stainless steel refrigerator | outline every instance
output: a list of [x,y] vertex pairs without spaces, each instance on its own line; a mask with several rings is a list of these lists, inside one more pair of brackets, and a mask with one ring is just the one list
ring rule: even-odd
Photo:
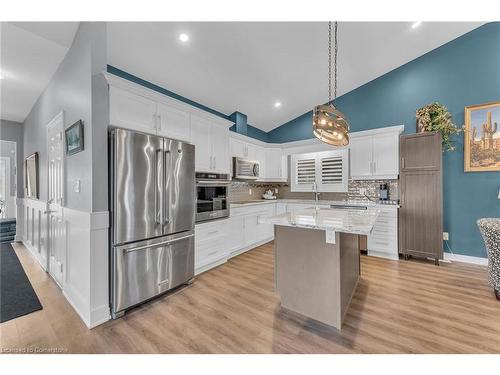
[[184,142],[122,129],[112,129],[110,133],[110,209],[111,213],[110,254],[110,303],[113,318],[119,317],[129,308],[143,302],[191,280],[194,275],[194,251],[195,197],[195,153],[194,146]]

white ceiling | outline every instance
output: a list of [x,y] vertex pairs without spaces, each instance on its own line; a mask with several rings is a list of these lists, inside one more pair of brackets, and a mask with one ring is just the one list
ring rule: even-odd
[[0,74],[4,77],[0,81],[0,118],[13,121],[23,122],[38,98],[47,86],[67,52],[72,42],[78,26],[78,22],[2,22],[0,26],[1,39],[0,52]]
[[[108,24],[108,60],[110,64],[226,114],[239,111],[247,115],[250,124],[266,132],[304,113],[315,105],[326,101],[328,97],[327,78],[327,23],[309,22],[256,22],[224,23],[220,22],[180,23],[169,22],[143,23],[118,22]],[[413,30],[410,22],[351,22],[339,24],[339,96],[384,74],[481,25],[479,22],[425,22]],[[178,40],[179,33],[187,33],[191,39],[185,45]],[[273,107],[276,101],[283,103],[280,108]]]

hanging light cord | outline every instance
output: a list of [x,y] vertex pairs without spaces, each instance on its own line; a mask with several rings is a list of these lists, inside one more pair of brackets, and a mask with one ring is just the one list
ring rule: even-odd
[[329,99],[328,104],[330,104],[332,100],[332,94],[331,96],[332,86],[331,78],[332,74],[331,53],[331,48],[332,42],[331,44],[332,34],[331,29],[332,23],[333,22],[329,21],[328,26],[329,27],[328,32],[328,37],[329,35],[328,42],[328,63],[329,85],[328,83]]
[[[329,21],[329,40],[328,38],[329,44],[328,54],[329,76],[329,100],[328,104],[333,104],[332,101],[332,55],[332,23],[333,22]],[[337,34],[338,24],[336,21],[334,24],[334,95],[333,99],[336,99],[337,95],[337,61],[338,49]]]

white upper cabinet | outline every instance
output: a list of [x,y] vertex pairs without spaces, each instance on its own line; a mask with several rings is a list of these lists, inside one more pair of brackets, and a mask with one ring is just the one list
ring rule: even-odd
[[396,178],[399,173],[399,134],[381,134],[373,137],[373,174],[376,176],[395,176]]
[[285,181],[287,177],[286,174],[286,165],[284,156],[282,150],[279,148],[265,148],[265,172],[263,180],[272,181]]
[[377,133],[352,137],[350,141],[350,174],[351,178],[356,180],[371,179],[397,179],[399,172],[399,135],[402,131],[403,127],[397,127],[376,129]]
[[184,141],[190,141],[190,116],[188,112],[169,106],[160,103],[158,104],[157,131],[158,135]]
[[349,146],[350,150],[350,174],[352,178],[371,178],[372,172],[372,136],[367,136],[365,137],[361,137],[351,138]]
[[213,159],[212,162],[213,163],[212,168],[215,172],[229,174],[230,170],[229,143],[229,130],[226,128],[219,125],[212,125],[211,132],[212,154]]
[[195,115],[191,115],[191,140],[195,147],[195,167],[196,171],[205,172],[213,172],[229,174],[229,130],[221,125],[215,124],[208,120]]
[[247,158],[248,154],[247,143],[233,138],[230,138],[230,158],[234,157]]
[[147,133],[156,133],[157,111],[157,103],[149,98],[111,86],[110,89],[110,123],[115,126],[139,131]]
[[195,146],[195,169],[199,172],[208,172],[212,171],[212,160],[211,129],[212,126],[210,122],[193,114],[191,117],[191,141]]
[[310,192],[314,191],[323,192],[347,192],[348,188],[348,161],[349,149],[340,149],[337,150],[291,155],[291,173],[290,184],[292,192]]

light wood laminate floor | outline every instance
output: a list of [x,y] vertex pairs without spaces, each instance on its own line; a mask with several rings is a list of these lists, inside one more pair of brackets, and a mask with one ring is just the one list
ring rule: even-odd
[[21,244],[14,247],[43,305],[43,310],[0,324],[0,347],[5,352],[13,348],[29,348],[40,351],[52,350],[75,353],[382,353],[500,353],[500,306],[487,284],[486,267],[456,263],[436,267],[432,262],[406,261],[395,261],[363,256],[361,278],[341,332],[305,318],[281,311],[278,298],[273,291],[273,244],[269,243],[232,259],[228,263],[198,276],[192,285],[173,294],[137,308],[120,319],[108,322],[91,330],[86,328],[53,281],[40,268]]

